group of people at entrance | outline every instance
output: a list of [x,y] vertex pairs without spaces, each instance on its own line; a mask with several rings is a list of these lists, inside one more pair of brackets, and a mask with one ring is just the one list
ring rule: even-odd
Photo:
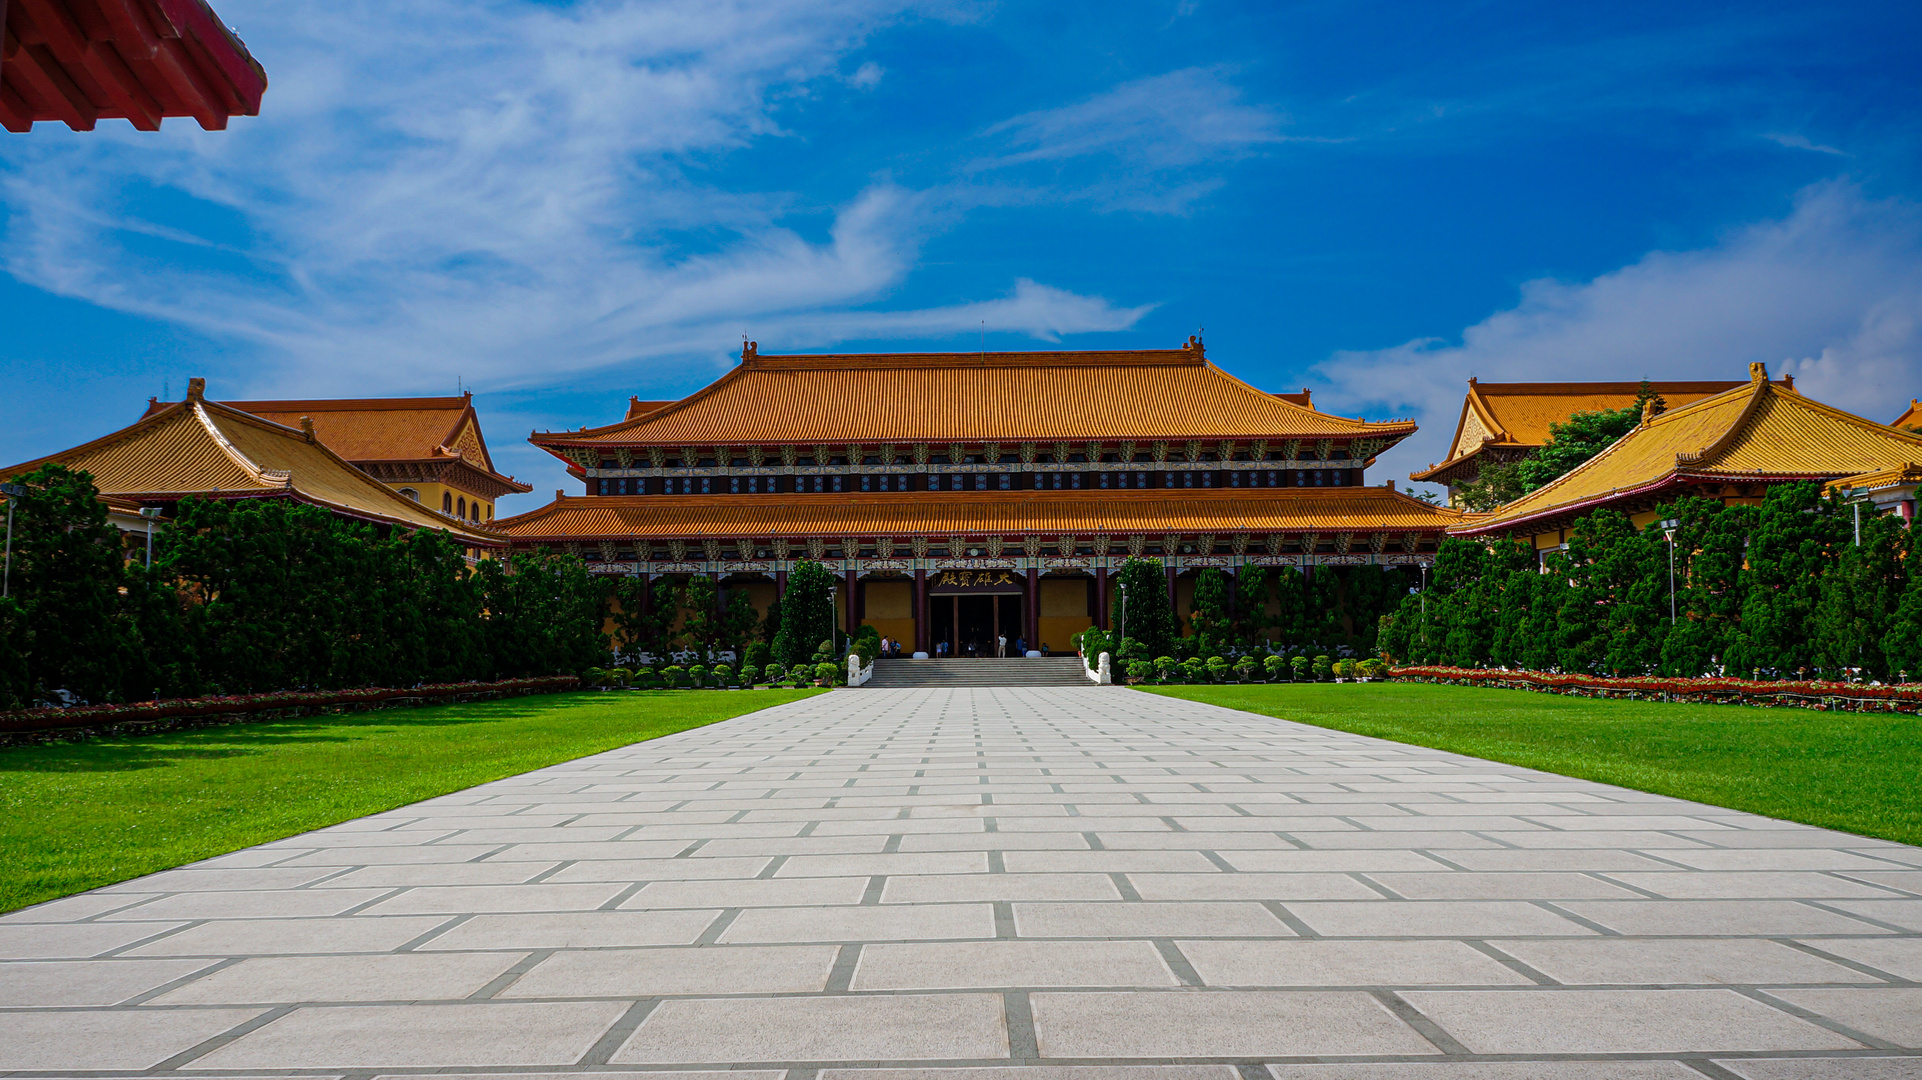
[[[1006,634],[997,635],[993,648],[995,657],[1004,658],[1012,655],[1018,657],[1027,655],[1025,639],[1017,638],[1012,642],[1012,652],[1010,652],[1011,644]],[[960,655],[972,657],[981,655],[981,649],[974,641],[968,641],[961,646]],[[945,657],[951,655],[951,643],[947,641],[936,642],[935,649],[935,657]]]

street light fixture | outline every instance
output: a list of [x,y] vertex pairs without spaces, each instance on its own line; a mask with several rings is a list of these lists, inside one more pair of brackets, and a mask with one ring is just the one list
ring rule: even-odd
[[162,509],[158,507],[142,507],[139,512],[141,517],[146,520],[146,555],[145,566],[151,569],[153,545],[154,522],[162,516]]
[[10,596],[11,545],[14,513],[14,501],[28,494],[28,489],[25,485],[13,483],[0,483],[0,496],[7,498],[7,515],[4,566],[4,571],[0,571],[0,598]]
[[1674,559],[1674,538],[1679,525],[1679,519],[1664,519],[1658,525],[1663,531],[1669,550],[1669,588],[1671,604],[1671,626],[1673,627],[1677,620],[1676,605]]

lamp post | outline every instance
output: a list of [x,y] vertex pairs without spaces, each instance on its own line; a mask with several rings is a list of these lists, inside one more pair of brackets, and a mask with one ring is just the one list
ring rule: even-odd
[[0,495],[7,498],[7,516],[4,563],[4,571],[0,571],[0,597],[8,597],[10,591],[11,546],[15,500],[28,494],[28,489],[25,485],[12,483],[0,483]]
[[162,510],[158,507],[142,507],[139,512],[141,516],[146,522],[146,553],[145,566],[150,569],[152,561],[154,526],[155,521],[161,516]]
[[1671,626],[1673,627],[1677,620],[1676,605],[1674,559],[1674,538],[1679,525],[1679,519],[1665,519],[1659,523],[1668,544],[1669,552],[1669,588],[1671,604]]

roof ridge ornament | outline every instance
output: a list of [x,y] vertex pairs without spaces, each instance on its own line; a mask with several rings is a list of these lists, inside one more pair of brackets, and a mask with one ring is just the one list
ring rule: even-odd
[[193,377],[188,380],[186,400],[190,402],[194,402],[202,400],[205,394],[206,381],[204,377]]
[[742,347],[741,360],[745,362],[758,358],[758,342],[744,339]]
[[1749,375],[1751,382],[1760,383],[1765,383],[1769,381],[1769,375],[1765,362],[1757,361],[1749,363]]

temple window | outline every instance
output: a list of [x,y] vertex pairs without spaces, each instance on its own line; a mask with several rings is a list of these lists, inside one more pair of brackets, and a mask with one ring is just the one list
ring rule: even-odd
[[1214,472],[1201,472],[1202,482],[1202,486],[1206,488],[1212,488]]
[[443,501],[442,512],[446,514],[452,514],[453,510],[453,498],[451,493],[443,492]]
[[730,479],[730,493],[740,493],[741,489],[741,478],[733,475]]
[[1110,479],[1108,474],[1102,473],[1099,478],[1099,487],[1106,490],[1110,485]]
[[1078,472],[1070,474],[1070,487],[1077,490],[1082,487],[1082,474]]
[[1280,472],[1272,470],[1268,472],[1268,486],[1273,487],[1281,486]]
[[1171,471],[1163,471],[1164,483],[1163,487],[1171,488],[1177,486],[1176,474]]
[[988,475],[984,473],[974,474],[974,486],[975,490],[987,490]]
[[843,476],[840,474],[834,474],[831,478],[831,488],[833,492],[841,492],[843,489]]
[[411,488],[402,488],[397,492],[402,496],[418,503],[420,499],[418,491]]
[[1228,474],[1230,482],[1230,486],[1237,488],[1241,486],[1241,473],[1238,471],[1230,471]]
[[861,474],[860,490],[865,491],[871,490],[871,486],[872,478],[870,474]]
[[1000,490],[1011,490],[1012,474],[1008,473],[1001,473],[998,478]]
[[467,517],[466,502],[463,496],[456,502],[456,511],[455,516],[461,518]]
[[1194,473],[1184,471],[1182,474],[1182,487],[1193,487]]

